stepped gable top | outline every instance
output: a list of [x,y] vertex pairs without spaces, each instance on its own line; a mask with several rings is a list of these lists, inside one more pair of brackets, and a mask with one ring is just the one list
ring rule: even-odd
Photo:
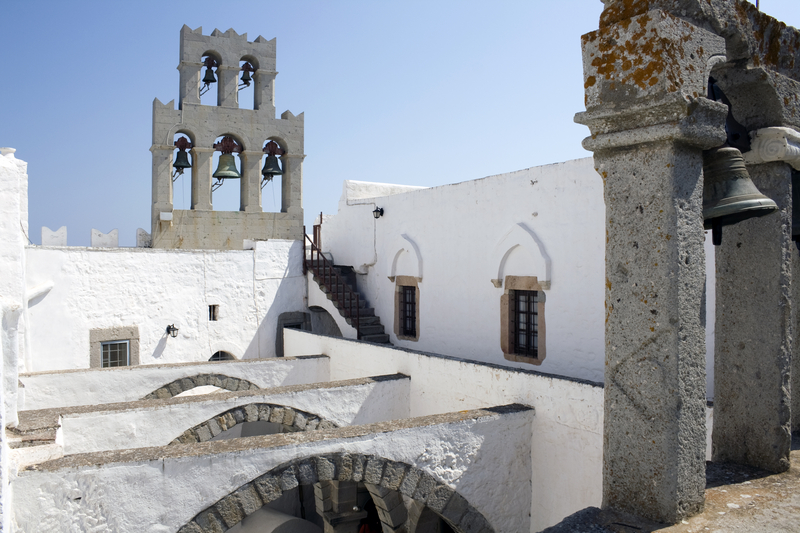
[[717,34],[726,40],[728,61],[747,60],[752,67],[764,67],[800,82],[800,31],[762,12],[746,0],[605,0],[605,8],[601,15],[599,27],[601,32],[613,25],[654,10],[662,10],[688,22]]

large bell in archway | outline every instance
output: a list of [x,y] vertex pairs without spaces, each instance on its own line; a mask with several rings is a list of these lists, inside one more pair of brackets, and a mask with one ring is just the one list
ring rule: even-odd
[[178,170],[182,173],[184,169],[189,168],[192,166],[189,160],[187,152],[179,150],[176,155],[173,167]]
[[266,179],[270,179],[276,175],[282,175],[283,173],[282,169],[280,168],[280,164],[277,157],[273,154],[269,154],[266,159],[264,166],[262,170],[262,174]]
[[221,154],[219,160],[218,167],[213,174],[214,178],[224,179],[237,178],[242,178],[237,168],[235,158],[233,154]]
[[713,240],[715,245],[721,244],[721,228],[726,225],[731,225],[750,218],[763,216],[775,212],[778,208],[774,201],[761,193],[749,178],[741,151],[728,145],[703,152],[704,191],[703,196],[703,206],[704,228],[713,230]]

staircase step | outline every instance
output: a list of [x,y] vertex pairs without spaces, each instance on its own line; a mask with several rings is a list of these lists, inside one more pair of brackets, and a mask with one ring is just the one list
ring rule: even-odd
[[380,324],[374,325],[366,325],[360,322],[360,330],[363,338],[364,336],[368,336],[384,334],[384,326]]
[[389,334],[376,334],[374,335],[362,335],[361,340],[376,343],[382,343],[386,344],[389,343]]

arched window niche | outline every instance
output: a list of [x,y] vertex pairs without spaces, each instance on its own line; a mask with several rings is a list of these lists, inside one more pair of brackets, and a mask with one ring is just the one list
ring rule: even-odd
[[[175,209],[184,210],[190,209],[191,205],[191,192],[192,182],[194,175],[195,155],[192,151],[195,145],[194,136],[189,132],[185,130],[178,130],[173,136],[173,143],[174,149],[173,153],[171,173],[172,185],[172,196],[171,201]],[[191,166],[184,167],[187,164]]]
[[257,85],[257,77],[255,73],[259,69],[257,60],[254,56],[246,55],[239,60],[239,75],[237,83],[237,99],[238,107],[242,109],[256,109],[255,104],[255,97],[256,91],[260,89]]

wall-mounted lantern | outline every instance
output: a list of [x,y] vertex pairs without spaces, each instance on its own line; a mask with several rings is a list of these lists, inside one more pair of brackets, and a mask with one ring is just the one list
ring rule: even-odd
[[166,332],[171,337],[175,338],[177,337],[179,329],[173,324],[168,326],[167,325]]
[[375,219],[382,217],[384,213],[384,209],[376,206],[375,210],[372,212]]

